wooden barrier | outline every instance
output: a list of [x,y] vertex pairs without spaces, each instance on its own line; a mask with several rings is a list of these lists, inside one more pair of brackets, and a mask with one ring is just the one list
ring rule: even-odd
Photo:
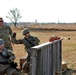
[[30,70],[31,68],[31,75],[62,75],[62,39],[57,39],[59,40],[56,40],[52,42],[47,42],[43,44],[36,46],[35,46],[31,48],[32,52],[31,65]]

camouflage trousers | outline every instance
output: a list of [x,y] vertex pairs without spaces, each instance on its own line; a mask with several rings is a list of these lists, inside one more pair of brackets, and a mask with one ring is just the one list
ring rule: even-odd
[[0,72],[0,75],[21,75],[20,72],[18,72],[15,68],[9,67],[9,68],[2,72]]
[[30,58],[30,54],[28,54],[28,56],[26,60],[27,61],[23,63],[22,68],[22,72],[24,73],[28,73],[26,74],[30,75],[30,63],[31,59]]

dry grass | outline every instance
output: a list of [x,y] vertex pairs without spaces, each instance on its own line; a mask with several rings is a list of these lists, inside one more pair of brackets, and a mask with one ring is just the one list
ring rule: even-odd
[[[42,30],[44,31],[38,30],[31,30],[31,35],[37,36],[41,41],[40,44],[47,42],[48,42],[50,36],[52,35],[56,35],[62,37],[67,37],[65,38],[69,37],[72,39],[68,40],[66,39],[62,41],[62,60],[69,62],[68,63],[68,68],[72,69],[72,71],[70,74],[63,74],[66,75],[76,75],[76,73],[73,72],[75,69],[76,71],[76,31],[52,31]],[[22,45],[16,45],[16,43],[13,47],[15,55],[16,55],[16,59],[15,62],[16,60],[19,64],[19,58],[26,55],[26,52],[24,50],[24,46]],[[13,33],[15,31],[17,33],[17,39],[23,38],[23,36],[21,32],[21,30],[19,30],[15,29],[15,30],[13,28]]]
[[41,25],[37,24],[37,25],[26,26],[29,27],[31,30],[31,28],[34,29],[34,28],[37,29],[43,29],[56,30],[76,30],[76,24],[49,24]]

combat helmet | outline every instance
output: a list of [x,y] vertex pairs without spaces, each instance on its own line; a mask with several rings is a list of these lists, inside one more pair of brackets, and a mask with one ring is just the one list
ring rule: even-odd
[[22,34],[25,35],[30,32],[28,28],[25,28],[22,30]]
[[4,44],[4,43],[3,39],[0,39],[0,45]]

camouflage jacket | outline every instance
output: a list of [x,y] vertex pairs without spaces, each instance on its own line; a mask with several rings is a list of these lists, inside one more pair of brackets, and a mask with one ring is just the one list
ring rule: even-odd
[[29,36],[26,40],[25,36],[23,39],[16,40],[16,38],[13,38],[13,42],[16,44],[24,44],[26,50],[27,50],[34,46],[39,45],[40,40],[36,37],[34,36]]
[[15,60],[15,55],[12,51],[8,50],[7,50],[5,47],[2,52],[1,54],[0,52],[0,62],[6,62],[6,61],[10,63],[14,60]]
[[0,72],[1,72],[7,69],[10,65],[10,63],[14,61],[16,57],[15,56],[13,52],[9,50],[3,49],[2,53],[0,53]]
[[6,47],[12,46],[11,45],[10,37],[9,36],[13,37],[12,36],[12,31],[10,27],[6,25],[5,25],[1,27],[0,28],[0,39],[3,39],[4,41],[5,48]]

